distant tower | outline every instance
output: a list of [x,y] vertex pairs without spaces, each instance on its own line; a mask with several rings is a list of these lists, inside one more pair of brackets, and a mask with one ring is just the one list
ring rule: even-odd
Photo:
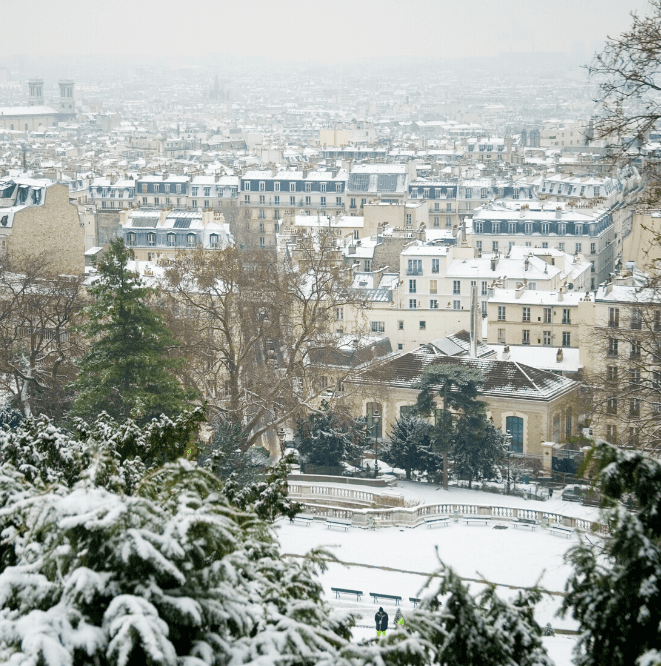
[[29,79],[29,99],[28,106],[44,106],[43,89],[43,79]]
[[59,80],[60,96],[58,111],[60,114],[75,115],[74,80]]

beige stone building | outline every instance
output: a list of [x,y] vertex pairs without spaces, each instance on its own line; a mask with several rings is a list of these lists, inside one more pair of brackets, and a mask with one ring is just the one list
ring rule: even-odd
[[636,263],[637,267],[643,270],[653,270],[661,257],[661,244],[658,240],[661,236],[661,210],[637,211],[633,217],[631,233],[624,240],[622,254],[623,262],[632,261]]
[[489,344],[542,346],[547,347],[579,347],[579,327],[578,304],[586,297],[586,293],[568,291],[563,286],[557,291],[532,291],[521,286],[517,289],[494,289],[488,303],[488,327],[487,340]]
[[70,202],[68,186],[61,184],[55,184],[47,180],[19,178],[0,181],[0,250],[18,263],[39,257],[48,262],[52,271],[58,274],[78,275],[84,273],[85,225],[79,218],[77,205]]
[[377,439],[387,437],[397,418],[416,403],[418,391],[415,387],[426,367],[434,365],[455,364],[479,370],[484,376],[482,399],[488,404],[488,414],[496,426],[512,435],[511,450],[525,454],[544,455],[543,442],[564,442],[576,433],[577,419],[577,393],[579,384],[571,379],[518,363],[490,358],[471,358],[453,354],[435,341],[411,352],[397,354],[380,363],[376,363],[346,383],[370,386],[373,390],[372,398],[368,393],[354,404],[354,411],[366,416]]

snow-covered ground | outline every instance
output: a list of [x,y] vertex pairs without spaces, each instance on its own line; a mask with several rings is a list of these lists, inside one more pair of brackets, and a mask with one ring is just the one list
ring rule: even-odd
[[[506,522],[497,523],[508,529],[494,529],[493,523],[485,526],[451,522],[450,527],[384,528],[373,531],[352,528],[347,531],[329,530],[322,521],[308,526],[281,521],[275,526],[284,554],[301,555],[316,547],[326,547],[344,564],[332,563],[321,577],[327,600],[337,612],[354,612],[359,618],[354,633],[355,640],[374,637],[373,618],[377,607],[369,596],[370,592],[398,595],[403,598],[402,609],[405,614],[414,608],[408,597],[418,597],[430,574],[438,570],[438,556],[465,578],[488,580],[499,585],[498,592],[507,599],[516,595],[516,586],[523,587],[537,583],[550,592],[562,592],[571,568],[562,560],[566,551],[583,537],[576,533],[569,539],[554,535],[539,527],[534,531],[514,527]],[[430,503],[444,502],[530,508],[597,521],[599,510],[556,499],[542,502],[462,488],[438,489],[435,485],[399,481],[396,490],[408,500]],[[562,619],[556,616],[563,598],[558,594],[545,596],[536,609],[536,619],[543,626],[550,622],[554,628],[577,630],[577,624],[569,617]],[[571,654],[577,636],[557,635],[543,640],[556,666],[571,666]],[[330,587],[338,587],[361,590],[365,595],[360,602],[346,595],[337,600]],[[397,606],[384,600],[379,602],[393,619]],[[469,582],[471,592],[476,593],[483,587],[479,582]]]

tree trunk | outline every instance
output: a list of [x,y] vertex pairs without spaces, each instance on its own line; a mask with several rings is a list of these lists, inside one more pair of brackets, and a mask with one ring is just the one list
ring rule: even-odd
[[443,446],[443,486],[444,490],[448,490],[448,472],[447,429],[447,411],[448,389],[448,382],[446,381],[444,385],[443,410],[443,439],[444,437]]
[[411,470],[412,469],[408,468],[406,470],[406,479],[409,480],[411,479]]

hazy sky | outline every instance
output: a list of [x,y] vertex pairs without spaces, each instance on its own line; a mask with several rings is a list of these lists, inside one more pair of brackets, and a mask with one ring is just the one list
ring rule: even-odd
[[195,0],[187,2],[167,0],[1,0],[3,33],[0,43],[0,57],[18,54],[53,56],[121,53],[125,56],[155,55],[200,56],[209,53],[267,56],[274,58],[331,62],[385,56],[432,57],[488,56],[510,51],[572,51],[576,42],[583,42],[587,54],[608,35],[617,35],[630,25],[629,11],[645,12],[648,0],[234,0]]

